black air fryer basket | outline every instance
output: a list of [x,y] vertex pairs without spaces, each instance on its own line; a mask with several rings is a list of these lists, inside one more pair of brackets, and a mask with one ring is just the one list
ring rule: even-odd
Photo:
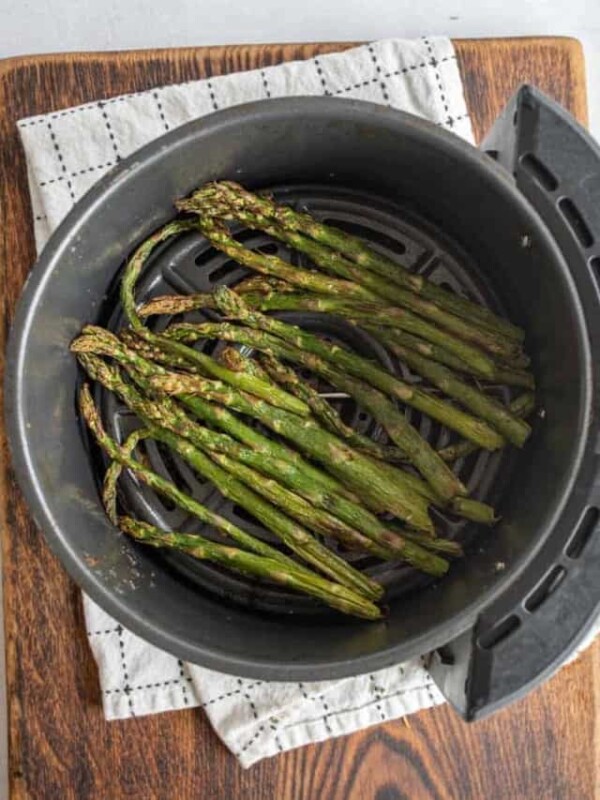
[[[598,453],[600,310],[600,150],[564,111],[531,87],[521,87],[478,151],[434,125],[399,112],[360,102],[320,98],[294,98],[240,106],[186,126],[143,149],[114,170],[78,204],[48,245],[28,284],[12,334],[7,381],[7,417],[15,465],[29,503],[51,546],[80,585],[104,608],[136,633],[187,660],[237,674],[275,680],[317,680],[356,674],[429,653],[430,669],[442,692],[467,719],[478,717],[519,696],[551,673],[577,645],[600,612],[600,563]],[[476,453],[459,462],[460,476],[476,497],[495,504],[503,520],[488,531],[437,512],[436,527],[464,544],[468,555],[437,583],[400,564],[379,564],[365,556],[339,551],[385,585],[390,614],[385,622],[372,624],[346,620],[310,600],[236,576],[176,553],[150,552],[117,533],[104,516],[98,500],[98,481],[105,464],[80,427],[74,400],[79,377],[67,345],[88,320],[117,329],[124,323],[116,288],[124,257],[173,213],[173,201],[207,180],[233,178],[252,188],[270,188],[277,198],[357,235],[416,272],[509,316],[526,331],[540,408],[531,440],[522,452]],[[155,252],[139,282],[139,300],[167,292],[210,291],[217,284],[235,285],[248,273],[191,232]],[[145,452],[154,469],[171,477],[197,499],[258,536],[270,538],[258,523],[160,446],[148,442]],[[289,313],[282,316],[377,361],[411,381],[419,380],[371,336],[332,315]],[[199,531],[195,520],[159,499],[129,475],[123,482],[121,502],[139,516],[164,528]],[[110,433],[121,440],[138,423],[112,396],[96,391]],[[346,396],[332,397],[346,423],[383,442],[386,433]],[[246,245],[304,265],[302,258],[257,232],[235,230]],[[436,447],[451,442],[451,433],[409,408],[409,420]],[[212,355],[221,345],[206,341],[199,346]],[[498,387],[499,400],[510,401],[508,390]],[[206,318],[198,311],[185,319]]]

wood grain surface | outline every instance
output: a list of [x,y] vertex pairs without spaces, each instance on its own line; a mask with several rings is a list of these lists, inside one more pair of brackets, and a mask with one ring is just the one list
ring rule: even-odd
[[[3,432],[0,487],[9,716],[11,797],[66,800],[136,798],[223,800],[324,800],[448,798],[454,800],[589,800],[600,795],[600,742],[597,729],[600,674],[600,649],[597,645],[522,702],[477,724],[466,725],[447,706],[413,715],[408,722],[390,722],[348,737],[284,754],[243,772],[213,733],[201,711],[191,710],[106,724],[102,716],[94,664],[85,639],[78,591],[48,549],[29,515],[12,476]],[[4,312],[0,335],[5,339],[23,283],[35,257],[24,161],[14,123],[18,118],[125,92],[311,56],[351,45],[306,44],[251,46],[25,57],[0,62],[0,263]],[[484,133],[518,84],[525,81],[538,85],[586,123],[583,57],[578,43],[571,39],[457,40],[456,45],[468,103],[478,138]]]

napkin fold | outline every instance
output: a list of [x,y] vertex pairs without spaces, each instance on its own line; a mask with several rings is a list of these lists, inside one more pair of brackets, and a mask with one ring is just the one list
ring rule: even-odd
[[[99,101],[19,121],[19,130],[26,155],[37,248],[40,252],[53,230],[87,190],[119,161],[153,139],[193,119],[233,105],[261,99],[297,95],[323,95],[358,98],[398,108],[427,119],[472,142],[473,137],[453,45],[446,37],[425,37],[418,40],[386,40],[338,53],[251,71],[154,89]],[[245,768],[261,759],[298,746],[341,735],[444,702],[420,659],[349,679],[306,683],[279,683],[242,679],[183,662],[133,635],[84,595],[85,618],[90,645],[98,666],[104,711],[108,720],[197,706],[207,713],[216,732]]]

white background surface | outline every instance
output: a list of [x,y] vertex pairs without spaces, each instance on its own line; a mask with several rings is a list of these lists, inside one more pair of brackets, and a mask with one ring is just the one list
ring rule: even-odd
[[[166,0],[0,0],[0,58],[20,54],[74,50],[96,50],[255,42],[363,40],[390,37],[415,37],[426,34],[472,37],[514,35],[568,35],[578,37],[584,44],[588,74],[588,94],[592,132],[600,136],[600,0],[295,0],[177,0],[173,3]],[[6,776],[6,754],[0,748],[0,776]],[[0,689],[0,711],[5,710],[3,680]],[[8,797],[4,784],[0,783],[0,797]],[[2,633],[0,629],[0,648],[3,655]]]
[[[17,54],[72,50],[119,49],[248,42],[361,40],[388,37],[416,37],[427,33],[463,37],[514,35],[569,35],[578,37],[585,45],[589,76],[600,75],[600,0],[257,0],[78,0],[0,0],[0,57]],[[592,128],[600,137],[600,80],[590,80],[589,93]]]

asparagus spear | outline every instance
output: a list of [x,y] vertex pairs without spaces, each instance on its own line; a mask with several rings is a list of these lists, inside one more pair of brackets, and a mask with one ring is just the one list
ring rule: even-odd
[[[107,435],[102,425],[101,420],[92,398],[88,385],[84,384],[80,391],[79,402],[81,415],[100,446],[113,461],[136,474],[138,478],[160,494],[167,497],[177,505],[203,522],[213,526],[249,551],[274,559],[285,565],[299,567],[297,563],[285,554],[245,532],[224,518],[211,511],[180,490],[172,483],[154,472],[135,459],[127,452],[128,445],[121,447]],[[149,435],[153,435],[153,429],[149,427]],[[85,366],[86,356],[79,356],[83,360]]]
[[201,326],[183,324],[169,329],[170,335],[194,342],[203,336],[220,338],[241,343],[267,353],[305,366],[328,380],[332,385],[354,397],[361,406],[370,412],[385,429],[396,446],[406,453],[408,460],[416,466],[425,479],[435,486],[439,494],[446,497],[466,491],[458,479],[447,467],[440,468],[441,461],[433,449],[408,423],[405,417],[387,397],[380,391],[338,369],[332,364],[311,353],[288,344],[282,340],[265,332],[222,323],[214,324],[209,323]]
[[[387,322],[386,314],[390,309],[370,303],[362,303],[352,302],[345,298],[315,295],[307,293],[285,293],[274,295],[244,295],[244,300],[251,309],[264,311],[275,310],[307,310],[334,314],[346,317],[361,323],[372,323],[375,319]],[[419,335],[426,340],[442,346],[452,354],[461,359],[479,376],[490,379],[495,378],[497,367],[492,358],[467,342],[444,331],[409,311],[401,309],[392,309],[395,313],[389,322],[410,333]],[[162,296],[151,300],[140,309],[140,315],[145,317],[158,314],[177,314],[201,308],[215,308],[216,302],[213,294],[202,293],[183,296]],[[397,330],[390,326],[390,331]]]
[[[389,399],[379,391],[347,375],[316,356],[302,351],[261,331],[220,323],[200,326],[187,324],[176,326],[170,329],[170,335],[192,342],[205,335],[236,342],[293,362],[300,363],[326,378],[333,385],[351,395],[383,425],[392,439],[402,449],[406,449],[406,442],[403,437],[402,428],[396,426],[396,420],[400,413]],[[454,513],[477,522],[483,520],[487,522],[496,519],[492,508],[476,501],[460,502],[461,498],[457,496],[450,500],[449,505]],[[424,494],[424,483],[414,476],[408,475],[409,484],[415,489],[415,481],[418,481],[420,494]],[[439,492],[429,491],[428,498],[436,498],[436,504],[441,506],[445,505]],[[386,509],[381,505],[372,505],[373,510],[380,512]],[[408,460],[415,458],[406,450]]]
[[[294,484],[297,490],[310,501],[330,511],[375,540],[380,540],[388,547],[396,550],[397,544],[383,525],[366,509],[356,504],[354,495],[345,491],[334,479],[307,464],[295,452],[261,435],[241,422],[226,409],[187,395],[184,401],[196,415],[217,426],[232,433],[266,456],[261,466],[255,462],[247,462],[269,474],[269,467],[274,467],[279,477],[287,473],[283,465],[289,461],[311,479],[308,484],[304,479]],[[166,375],[166,371],[149,363],[127,349],[119,349],[119,343],[114,335],[89,325],[86,330],[97,332],[95,336],[82,336],[73,346],[74,351],[102,353],[115,358],[126,367],[131,367],[145,376],[151,376],[156,373]],[[322,362],[331,381],[338,379],[345,392],[356,390],[352,382],[360,388],[354,393],[360,395],[360,389],[366,390],[365,403],[376,416],[380,403],[387,404],[389,412],[398,413],[394,406],[379,392],[334,370],[327,362]],[[494,510],[478,501],[461,502],[461,498],[455,497],[450,503],[451,510],[460,516],[489,524],[495,520]],[[444,503],[435,492],[428,491],[424,484],[414,476],[403,473],[404,478],[414,490],[443,507]],[[286,345],[274,339],[275,353],[286,355]],[[306,353],[307,363],[317,371],[319,359]],[[389,470],[388,479],[394,481],[398,473],[389,465],[382,465],[383,470]],[[385,504],[379,504],[371,498],[371,508],[377,512],[385,510]],[[238,329],[247,335],[269,336],[249,329]],[[290,348],[287,357],[294,361],[294,356],[301,353]],[[421,537],[420,543],[428,548],[428,542]],[[192,326],[192,336],[197,337],[196,327]],[[256,342],[251,339],[246,344],[256,346]]]
[[[135,284],[145,264],[156,246],[172,236],[195,229],[190,221],[177,220],[166,225],[142,243],[127,263],[121,284],[120,296],[125,314],[132,328],[138,331],[145,330],[136,308],[135,297]],[[220,365],[207,355],[197,352],[195,358],[195,362],[203,372],[258,396],[281,408],[285,408],[298,414],[307,415],[309,408],[295,397],[254,377],[232,372]]]
[[[204,403],[208,413],[204,413],[203,418],[210,423],[219,425],[253,446],[254,450],[247,448],[236,448],[234,440],[230,440],[214,435],[209,445],[254,468],[280,480],[315,506],[327,510],[398,556],[403,556],[403,544],[395,534],[391,535],[385,526],[365,508],[357,503],[351,493],[344,493],[334,479],[312,467],[306,471],[306,463],[293,451],[264,437],[242,423],[226,409]],[[100,353],[113,357],[127,368],[133,368],[134,379],[138,382],[155,374],[155,367],[124,348],[119,348],[119,343],[111,333],[108,338],[113,340],[113,347],[108,346],[106,341],[99,342],[93,331],[97,330],[89,326],[92,331],[74,342],[72,349],[76,352]],[[423,545],[428,546],[428,540],[421,535],[413,532],[411,537],[420,540]],[[189,407],[197,412],[195,399],[189,398]],[[151,417],[153,409],[143,409]],[[162,369],[159,374],[167,374]],[[224,419],[228,424],[222,425]]]
[[165,532],[147,523],[134,520],[129,517],[120,517],[118,523],[121,530],[135,539],[151,546],[160,547],[167,547],[180,550],[197,559],[211,561],[255,578],[279,584],[300,592],[317,598],[344,613],[362,618],[375,620],[381,618],[381,611],[372,603],[336,584],[330,582],[315,574],[310,574],[289,568],[283,569],[281,563],[273,559],[255,555],[239,549],[218,544],[198,535]]
[[509,441],[519,447],[523,446],[531,431],[530,426],[523,420],[514,415],[504,406],[466,382],[462,380],[446,367],[431,360],[406,347],[396,344],[394,351],[402,361],[413,369],[416,373],[425,378],[444,392],[490,424]]
[[[341,278],[352,281],[371,292],[372,301],[377,302],[384,298],[387,304],[395,304],[418,314],[467,341],[471,342],[495,355],[510,359],[519,355],[521,351],[519,343],[483,329],[478,323],[455,315],[409,289],[403,288],[349,260],[343,255],[293,230],[278,225],[265,217],[243,209],[230,207],[228,211],[223,212],[223,208],[208,202],[197,210],[216,218],[237,220],[252,228],[261,230],[276,239],[285,243],[309,257],[313,263],[325,271]],[[390,318],[397,309],[386,309],[386,316]]]
[[270,381],[265,381],[253,375],[237,372],[230,370],[211,357],[194,349],[166,340],[161,336],[141,327],[136,332],[138,336],[148,342],[157,344],[168,351],[183,358],[198,368],[200,372],[257,397],[278,408],[286,410],[302,416],[308,416],[310,412],[309,406],[298,398],[284,391]]
[[[419,495],[412,491],[405,491],[406,474],[375,461],[354,451],[337,438],[312,421],[275,408],[217,382],[202,379],[192,375],[168,374],[159,368],[154,376],[150,373],[151,386],[159,391],[169,389],[189,403],[185,382],[194,381],[192,388],[202,393],[204,398],[230,407],[259,420],[276,432],[293,441],[311,457],[322,463],[337,477],[346,482],[367,504],[380,509],[384,509],[407,521],[415,528],[427,531],[433,530],[426,508]],[[79,354],[89,352],[108,354],[126,364],[136,356],[126,352],[125,348],[118,348],[110,334],[106,337],[85,335],[72,344],[71,349]]]
[[[102,497],[103,505],[107,515],[113,524],[117,526],[117,484],[123,470],[122,462],[118,461],[112,461],[105,474],[103,482]],[[147,429],[141,428],[133,432],[127,439],[122,446],[122,452],[125,457],[131,457],[140,441],[150,436],[150,432]]]
[[[437,452],[443,460],[449,462],[453,462],[460,458],[466,457],[477,449],[473,443],[463,440],[454,444],[444,447]],[[519,417],[526,418],[532,413],[535,407],[535,395],[530,392],[525,392],[517,397],[509,406],[512,414]]]
[[[306,461],[296,451],[281,443],[268,438],[222,406],[212,404],[198,397],[188,396],[179,399],[196,417],[226,432],[264,456],[263,463],[268,464],[278,460],[289,462],[311,482],[328,494],[339,494],[350,500],[356,500],[356,495],[334,478]],[[164,352],[157,346],[124,332],[120,335],[130,346],[125,348],[114,335],[103,329],[87,325],[84,329],[84,335],[71,346],[74,351],[81,350],[114,358],[127,368],[131,367],[139,374],[147,377],[157,374],[165,374],[166,370],[153,361],[162,361],[167,364],[182,367],[181,361],[190,364],[178,356]]]
[[[289,489],[279,485],[278,481],[258,478],[254,466],[265,468],[260,454],[245,448],[228,437],[197,425],[174,403],[168,399],[146,399],[118,377],[96,365],[94,375],[108,388],[119,396],[138,416],[189,440],[193,444],[203,450],[219,465],[298,521],[316,532],[337,538],[356,549],[363,550],[385,560],[401,557],[419,568],[432,574],[441,575],[447,570],[447,564],[425,552],[417,545],[387,534],[369,538],[333,514],[332,498],[322,500],[319,493],[307,487],[288,462],[268,462],[266,471],[274,478],[288,485]],[[142,376],[134,375],[134,379],[142,389],[147,389],[147,382]],[[136,445],[140,434],[135,433],[124,447]],[[111,483],[116,480],[117,475],[108,479]],[[309,503],[301,494],[308,494]],[[352,522],[357,514],[352,514]]]
[[318,597],[333,607],[344,612],[375,619],[381,616],[380,610],[369,600],[343,586],[324,579],[278,550],[248,534],[224,518],[214,513],[181,491],[172,483],[153,472],[127,454],[105,432],[94,404],[88,386],[84,385],[80,393],[80,408],[82,416],[102,449],[115,461],[133,472],[144,482],[159,493],[165,495],[182,508],[204,522],[213,526],[258,557],[264,558],[273,569],[270,579],[276,582],[283,581],[282,574],[288,574],[302,581],[302,590],[308,594]]
[[[333,579],[367,597],[374,598],[381,596],[382,590],[380,586],[354,568],[315,539],[310,533],[242,483],[234,478],[184,438],[163,427],[158,427],[154,419],[148,419],[136,411],[144,423],[150,427],[154,438],[166,444],[185,459],[197,471],[213,483],[224,496],[242,506],[274,533],[297,555]],[[99,382],[106,388],[116,393],[132,408],[132,399],[138,393],[121,380],[117,369],[109,366],[99,358],[80,353],[78,357],[88,375]],[[161,419],[160,411],[156,410],[155,419]]]
[[520,341],[524,338],[522,330],[478,304],[454,294],[428,281],[421,276],[410,274],[404,267],[372,249],[360,239],[336,228],[317,221],[308,214],[296,212],[288,206],[278,205],[268,197],[254,195],[233,182],[221,182],[206,185],[192,195],[188,202],[184,201],[178,205],[186,208],[203,206],[206,201],[221,202],[225,205],[235,205],[236,209],[248,210],[272,220],[289,230],[298,231],[327,246],[338,251],[361,266],[385,278],[393,283],[407,288],[433,301],[443,308],[468,319],[477,319],[481,325],[506,337]]
[[264,378],[271,378],[281,386],[307,403],[316,419],[329,431],[338,435],[358,450],[382,461],[399,462],[406,461],[405,453],[397,447],[382,445],[358,433],[344,423],[337,411],[314,389],[306,382],[301,380],[294,371],[273,357],[266,354],[259,355],[258,361],[242,355],[239,350],[229,347],[221,351],[220,358],[228,368],[239,371],[247,371]]
[[202,216],[196,220],[196,227],[215,248],[223,252],[236,262],[263,275],[272,276],[304,289],[318,293],[345,296],[368,300],[372,298],[372,293],[353,282],[332,277],[294,266],[275,255],[268,255],[249,250],[231,236],[227,228],[223,223],[208,216]]
[[159,244],[176,235],[193,230],[197,228],[193,221],[185,220],[175,220],[167,224],[150,236],[141,244],[130,258],[126,265],[120,288],[120,297],[125,314],[131,326],[135,329],[141,327],[142,323],[137,313],[135,299],[135,285],[148,259],[154,250]]
[[309,420],[296,420],[286,412],[275,409],[275,414],[262,401],[254,402],[222,385],[202,381],[194,376],[173,375],[158,375],[151,379],[151,384],[156,390],[177,396],[198,392],[212,401],[221,403],[258,419],[275,432],[293,441],[308,455],[325,464],[328,469],[342,480],[346,479],[352,488],[368,506],[389,511],[419,530],[432,531],[432,526],[424,506],[418,502],[418,497],[411,491],[406,491],[405,473],[396,470],[395,481],[391,482],[383,464],[357,452],[333,435]]
[[[260,493],[275,505],[285,510],[287,514],[316,532],[334,537],[354,549],[367,552],[383,560],[390,560],[401,557],[413,566],[429,574],[441,576],[447,571],[449,563],[422,548],[419,543],[396,537],[394,550],[367,537],[331,514],[313,506],[301,497],[284,488],[274,480],[262,479],[257,481],[256,472],[226,455],[213,451],[211,458],[249,486],[254,486],[256,491]],[[388,534],[387,539],[392,539]]]
[[282,293],[295,291],[294,287],[285,281],[275,278],[258,274],[260,275],[252,275],[235,285],[235,291],[240,294],[251,293],[258,293],[267,294],[272,291],[276,291]]
[[[345,424],[335,408],[323,398],[308,384],[300,379],[293,370],[289,368],[273,357],[263,353],[259,358],[260,363],[271,377],[291,393],[295,394],[307,403],[316,419],[320,421],[329,431],[340,436],[359,451],[366,453],[379,460],[403,462],[407,456],[399,448],[378,444],[366,436],[361,435]],[[250,358],[245,360],[254,363]]]
[[492,450],[502,446],[504,439],[485,423],[445,402],[426,393],[421,390],[402,381],[384,370],[376,364],[341,347],[329,344],[295,326],[248,309],[241,298],[224,286],[219,286],[215,292],[215,298],[220,310],[229,317],[239,319],[253,328],[272,333],[297,347],[312,353],[357,377],[366,381],[388,395],[414,407],[483,447]]
[[498,365],[494,366],[493,375],[484,374],[479,370],[441,346],[399,329],[382,328],[359,320],[360,326],[377,337],[391,352],[398,355],[397,344],[402,348],[409,348],[423,356],[451,368],[451,369],[510,386],[520,386],[530,389],[534,389],[534,380],[531,374],[523,371],[504,369]]

